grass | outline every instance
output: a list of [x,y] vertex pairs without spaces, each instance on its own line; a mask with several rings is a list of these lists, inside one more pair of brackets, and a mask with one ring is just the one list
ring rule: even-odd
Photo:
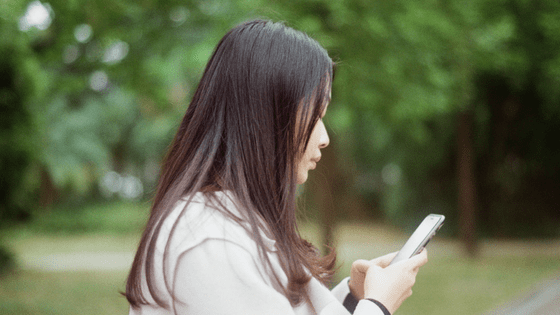
[[[426,293],[437,292],[439,297],[448,303],[448,313],[455,310],[454,314],[472,314],[484,311],[506,302],[520,293],[529,289],[537,282],[556,274],[560,268],[559,258],[544,257],[499,257],[487,258],[471,262],[443,261],[426,269],[426,274],[421,276],[420,283],[425,282],[428,286],[426,290],[419,292],[415,300],[426,298]],[[440,269],[439,267],[449,268],[449,273],[447,277],[441,277],[430,283],[430,277],[435,277]],[[416,313],[410,312],[410,314],[426,314],[421,312],[422,304],[416,303],[420,312]],[[444,314],[439,310],[437,314]]]
[[[431,258],[429,263],[420,270],[413,294],[402,306],[397,313],[403,315],[426,314],[451,314],[464,315],[480,314],[501,304],[543,279],[556,273],[560,267],[559,257],[542,256],[534,257],[501,256],[484,258],[473,260],[438,257]],[[128,306],[126,301],[118,292],[123,290],[126,271],[106,271],[54,272],[30,270],[19,270],[0,279],[0,314],[85,314],[126,314]],[[341,274],[348,274],[350,265],[349,261],[341,267]],[[32,243],[32,239],[27,239],[28,244]]]
[[124,288],[127,270],[105,271],[50,271],[27,269],[25,263],[47,255],[92,252],[133,252],[139,239],[139,234],[145,222],[149,207],[146,203],[122,202],[113,202],[76,206],[66,205],[37,214],[32,222],[2,231],[1,239],[16,255],[16,260],[21,268],[7,274],[0,278],[0,314],[127,314],[128,304],[125,298],[119,294]]
[[[478,257],[473,259],[467,257],[460,242],[436,237],[428,245],[429,262],[421,268],[411,297],[405,301],[396,313],[398,315],[412,315],[419,314],[442,315],[446,314],[463,315],[482,314],[508,302],[512,299],[529,290],[535,285],[551,277],[557,277],[560,273],[560,247],[557,240],[540,241],[484,240],[480,242]],[[334,234],[338,243],[337,248],[338,256],[341,266],[337,280],[349,275],[351,264],[356,259],[371,259],[400,249],[408,235],[389,227],[355,223],[339,225]],[[309,228],[302,231],[313,243],[317,242],[317,229]]]
[[397,313],[405,315],[426,314],[434,315],[443,314],[465,315],[482,314],[508,301],[520,293],[528,289],[535,283],[559,271],[560,265],[557,258],[543,257],[520,258],[516,257],[493,257],[474,260],[459,260],[450,258],[440,259],[432,259],[426,266],[422,267],[417,277],[417,281],[413,289],[413,295],[405,301]]
[[[560,269],[560,250],[557,245],[558,241],[540,242],[487,241],[481,244],[480,255],[476,260],[466,258],[458,241],[436,238],[429,245],[429,263],[420,270],[413,294],[400,308],[396,315],[437,314],[481,314],[515,297],[535,284],[558,273]],[[69,209],[43,216],[43,221],[5,231],[3,240],[17,256],[21,265],[25,267],[25,261],[46,255],[82,252],[133,252],[145,217],[140,210],[144,205],[117,203],[114,207],[110,205],[94,205],[73,213]],[[85,314],[126,314],[128,309],[127,301],[118,293],[124,289],[127,270],[67,271],[48,271],[22,268],[0,278],[0,314]],[[341,265],[339,280],[349,273],[351,262],[359,258],[372,258],[399,249],[407,236],[401,232],[388,227],[369,224],[342,224],[334,231],[338,244],[337,248]],[[319,243],[317,226],[307,226],[302,227],[302,233],[315,244]],[[96,224],[87,227],[88,217]],[[58,222],[55,216],[67,217]],[[125,225],[121,230],[118,225]]]
[[147,202],[119,201],[114,202],[101,202],[84,205],[62,205],[49,210],[36,211],[32,221],[16,228],[17,233],[27,232],[54,235],[77,235],[87,233],[94,233],[98,232],[116,234],[123,234],[136,233],[142,229],[147,219],[150,207]]
[[12,315],[38,315],[91,314],[126,314],[128,310],[127,300],[119,295],[119,291],[124,290],[125,271],[97,272],[49,272],[25,270],[21,270],[4,277],[0,281],[0,314]]

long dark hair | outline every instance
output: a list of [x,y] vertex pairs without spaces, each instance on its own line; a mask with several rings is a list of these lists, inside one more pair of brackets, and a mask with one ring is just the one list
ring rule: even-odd
[[[145,274],[148,291],[155,302],[162,307],[168,307],[156,287],[154,273],[154,252],[162,224],[180,198],[204,191],[210,199],[214,190],[226,190],[231,192],[240,206],[247,210],[250,232],[255,236],[262,261],[271,267],[259,230],[266,230],[275,238],[281,265],[288,278],[287,286],[282,286],[277,275],[272,276],[293,305],[309,299],[305,287],[312,276],[324,282],[332,276],[335,258],[333,254],[322,258],[312,245],[300,237],[296,224],[296,212],[297,160],[303,155],[313,129],[325,107],[333,77],[334,65],[324,48],[308,36],[281,23],[257,20],[244,23],[230,30],[218,44],[208,64],[166,157],[149,219],[137,251],[127,282],[125,295],[133,307],[149,303],[142,289],[142,275]],[[227,209],[220,209],[230,215]]]

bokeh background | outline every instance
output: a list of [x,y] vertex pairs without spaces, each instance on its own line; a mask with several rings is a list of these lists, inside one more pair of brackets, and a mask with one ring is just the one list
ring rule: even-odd
[[560,270],[560,2],[553,0],[426,0],[351,0],[309,1],[219,0],[52,0],[48,1],[0,0],[0,314],[72,314],[127,313],[126,299],[119,296],[154,193],[160,162],[186,109],[208,59],[219,39],[234,25],[256,17],[282,21],[318,40],[338,63],[332,102],[325,120],[332,141],[319,166],[301,189],[301,230],[317,247],[336,246],[341,267],[338,280],[346,275],[353,260],[396,251],[427,213],[442,213],[447,223],[430,246],[430,263],[421,270],[414,294],[403,306],[398,314],[480,314],[504,304]]

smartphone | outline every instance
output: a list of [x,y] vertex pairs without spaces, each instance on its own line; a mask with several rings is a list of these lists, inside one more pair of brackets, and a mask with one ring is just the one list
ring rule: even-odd
[[395,263],[409,258],[421,252],[435,234],[441,227],[445,219],[445,216],[438,214],[431,214],[426,217],[414,232],[404,245],[391,262],[390,265]]

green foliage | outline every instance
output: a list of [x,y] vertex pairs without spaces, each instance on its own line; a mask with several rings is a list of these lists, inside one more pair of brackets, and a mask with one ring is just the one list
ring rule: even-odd
[[[38,200],[47,205],[58,195],[60,201],[90,197],[96,194],[100,178],[109,171],[133,175],[142,180],[149,194],[156,183],[159,162],[173,135],[214,46],[227,30],[243,20],[259,17],[281,20],[317,39],[339,63],[327,123],[336,137],[339,173],[349,173],[348,184],[377,215],[403,224],[432,210],[449,215],[451,227],[456,224],[456,117],[459,112],[471,111],[475,113],[477,172],[482,218],[496,223],[482,227],[489,235],[510,235],[523,221],[523,210],[515,206],[516,219],[495,230],[512,206],[543,200],[544,194],[523,192],[530,183],[547,183],[547,194],[558,194],[556,180],[549,181],[544,174],[558,174],[558,142],[548,135],[556,131],[560,114],[560,89],[555,88],[560,77],[560,6],[554,0],[526,1],[379,1],[343,0],[323,1],[140,1],[49,1],[51,24],[43,29],[38,26],[20,30],[29,2],[20,0],[0,2],[0,46],[13,52],[11,59],[3,57],[3,63],[17,68],[18,78],[8,94],[21,96],[21,106],[14,107],[24,120],[10,119],[16,129],[2,135],[2,145],[10,150],[9,156],[20,165],[11,169],[12,199],[22,209],[29,208],[20,201]],[[550,209],[557,199],[545,198],[547,202],[533,210],[554,223],[560,220]],[[523,172],[506,171],[512,156],[526,166]],[[511,102],[521,109],[509,118],[501,114]],[[493,88],[495,84],[504,86],[503,93]],[[535,225],[528,234],[539,234]],[[29,198],[33,193],[41,198]]]
[[26,224],[26,229],[35,233],[40,233],[50,235],[77,235],[93,233],[105,233],[119,235],[140,232],[144,226],[149,212],[149,205],[143,202],[116,201],[118,202],[107,202],[95,203],[87,205],[73,204],[60,205],[49,212],[36,214],[36,218],[33,222]]
[[[0,181],[0,225],[4,225],[7,221],[19,218],[25,218],[28,213],[27,208],[30,204],[25,195],[28,190],[25,186],[25,179],[22,175],[28,170],[34,155],[34,139],[28,136],[33,133],[32,122],[32,115],[25,103],[25,89],[29,88],[25,81],[25,77],[21,75],[21,66],[17,57],[17,52],[14,47],[0,43],[0,71],[2,75],[0,79],[0,172],[1,176]],[[3,26],[0,21],[0,28]]]
[[0,278],[15,268],[15,261],[13,253],[3,246],[0,246]]
[[38,26],[18,31],[17,26],[26,16],[28,2],[19,0],[18,5],[6,5],[5,20],[10,30],[8,39],[18,37],[21,43],[19,60],[29,70],[24,79],[31,81],[37,87],[26,102],[31,110],[36,129],[33,138],[38,140],[38,150],[32,160],[37,166],[32,177],[37,177],[42,170],[52,187],[42,182],[38,184],[43,195],[55,195],[64,198],[70,194],[85,197],[94,193],[100,176],[111,170],[134,175],[144,180],[149,187],[153,187],[159,161],[171,139],[201,72],[215,44],[227,28],[251,13],[252,5],[229,2],[177,2],[171,1],[134,3],[107,1],[94,1],[83,4],[78,1],[51,1],[41,5],[49,11],[51,25],[45,28]]
[[[491,224],[481,224],[481,230],[489,235],[542,236],[558,235],[558,228],[537,226],[543,217],[557,225],[560,218],[552,213],[559,199],[549,197],[558,194],[556,180],[551,180],[544,172],[560,175],[556,157],[560,142],[545,136],[555,133],[559,124],[557,89],[554,81],[559,53],[558,23],[554,22],[560,8],[556,1],[539,1],[537,6],[524,1],[422,2],[404,0],[387,3],[354,1],[315,2],[311,5],[300,4],[307,9],[294,8],[296,19],[306,21],[307,16],[320,17],[321,27],[309,26],[318,38],[328,37],[329,50],[342,61],[335,84],[334,101],[328,119],[336,133],[350,139],[341,145],[340,167],[358,175],[356,185],[363,195],[378,200],[385,215],[394,221],[405,224],[433,211],[448,214],[450,227],[455,227],[457,220],[456,145],[457,113],[464,111],[475,111],[477,122],[475,126],[480,218],[485,223],[492,217]],[[503,123],[504,102],[514,102],[519,109]],[[532,165],[533,169],[512,173],[507,161],[513,159],[521,165]],[[505,92],[493,88],[487,76],[499,76],[506,88]],[[496,99],[498,93],[507,93],[504,99]]]

